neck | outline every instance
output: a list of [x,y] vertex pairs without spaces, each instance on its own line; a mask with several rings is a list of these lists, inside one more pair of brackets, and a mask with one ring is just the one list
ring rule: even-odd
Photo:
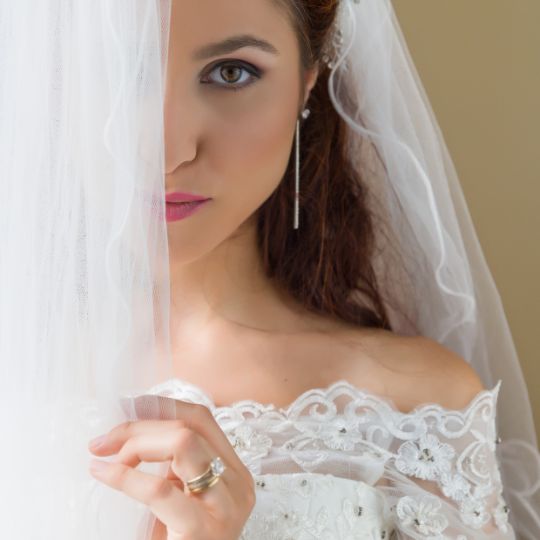
[[264,332],[292,332],[302,324],[298,306],[284,296],[264,273],[256,243],[256,231],[254,222],[246,223],[236,234],[223,242],[203,257],[188,263],[177,263],[181,258],[179,253],[175,258],[174,246],[170,246],[171,317],[171,339],[190,336],[195,331],[225,323]]

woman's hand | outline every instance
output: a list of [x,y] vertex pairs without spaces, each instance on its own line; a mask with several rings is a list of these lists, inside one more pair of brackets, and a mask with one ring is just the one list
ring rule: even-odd
[[[147,505],[167,530],[166,540],[237,540],[255,504],[255,489],[252,475],[239,458],[234,449],[208,409],[202,405],[176,400],[176,420],[142,420],[120,424],[105,435],[104,441],[99,447],[89,446],[91,452],[100,457],[118,453],[114,462],[104,464],[100,470],[91,470],[93,476],[106,484]],[[215,456],[221,457],[226,469],[217,483],[202,492],[191,493],[183,483],[204,473]],[[141,472],[135,468],[141,461],[152,462],[170,461],[169,468],[166,478]]]

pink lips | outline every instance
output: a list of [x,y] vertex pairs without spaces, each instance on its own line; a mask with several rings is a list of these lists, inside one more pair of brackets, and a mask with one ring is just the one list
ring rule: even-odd
[[166,194],[165,198],[166,202],[176,203],[181,202],[186,202],[201,201],[208,200],[209,198],[188,193],[176,192]]
[[166,194],[166,221],[171,222],[180,220],[186,218],[194,213],[212,199],[187,193],[174,192],[172,193]]

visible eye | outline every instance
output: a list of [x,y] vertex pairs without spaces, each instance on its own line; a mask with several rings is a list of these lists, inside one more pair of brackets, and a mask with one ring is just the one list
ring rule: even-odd
[[[258,79],[260,79],[262,75],[259,69],[252,65],[244,62],[236,61],[226,61],[215,65],[201,81],[204,84],[216,84],[224,89],[231,90],[238,90],[252,84]],[[207,77],[213,73],[218,73],[218,77],[225,83],[221,83],[212,77],[209,81]]]

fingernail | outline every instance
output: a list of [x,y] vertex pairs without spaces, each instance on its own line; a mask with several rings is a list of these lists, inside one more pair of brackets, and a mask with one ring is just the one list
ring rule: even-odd
[[102,435],[90,441],[89,446],[94,449],[96,449],[104,444],[104,443],[106,439],[106,435]]
[[90,470],[93,472],[98,473],[103,471],[107,469],[109,465],[109,463],[104,461],[92,459],[90,462]]

